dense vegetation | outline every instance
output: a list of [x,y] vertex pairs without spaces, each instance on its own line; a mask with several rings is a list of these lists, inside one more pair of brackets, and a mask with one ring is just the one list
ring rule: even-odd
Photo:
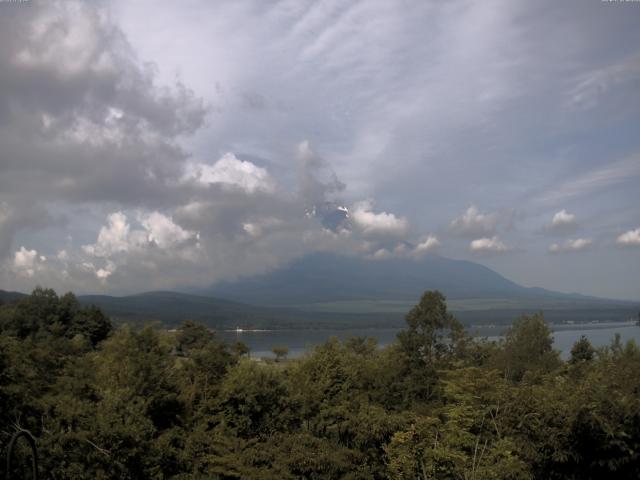
[[584,338],[575,344],[567,363],[552,348],[552,336],[541,314],[519,318],[501,343],[472,340],[447,309],[443,295],[428,291],[406,317],[407,325],[395,344],[380,350],[372,339],[330,340],[300,359],[274,362],[254,362],[243,345],[227,345],[201,325],[186,321],[176,333],[151,327],[114,329],[98,308],[82,307],[71,293],[59,297],[51,290],[36,289],[30,297],[0,306],[0,447],[3,451],[16,428],[28,429],[37,439],[43,478],[59,479],[151,478],[201,479],[528,479],[640,478],[640,349],[632,342],[623,346],[617,337],[609,347],[596,350]]

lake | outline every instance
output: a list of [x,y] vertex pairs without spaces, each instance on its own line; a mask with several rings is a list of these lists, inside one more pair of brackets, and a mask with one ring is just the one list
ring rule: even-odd
[[[299,356],[334,336],[342,340],[352,336],[369,337],[375,338],[380,346],[384,346],[396,340],[396,336],[400,328],[356,328],[354,329],[309,329],[238,331],[221,331],[217,333],[227,341],[242,341],[250,348],[252,357],[274,357],[271,349],[276,346],[285,346],[289,348],[289,357],[294,358]],[[623,343],[633,338],[640,344],[640,328],[632,323],[610,323],[562,325],[551,325],[554,338],[554,348],[560,351],[563,358],[568,358],[571,347],[582,335],[586,336],[595,348],[609,344],[616,333],[620,334]],[[469,329],[475,336],[498,340],[506,327],[490,327],[482,326]]]

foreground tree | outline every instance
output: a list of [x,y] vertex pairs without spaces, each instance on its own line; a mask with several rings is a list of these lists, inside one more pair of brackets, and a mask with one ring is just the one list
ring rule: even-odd
[[53,291],[40,290],[25,301],[0,305],[0,448],[3,452],[16,427],[29,429],[36,437],[44,474],[51,478],[96,479],[118,478],[191,479],[426,479],[559,479],[640,478],[640,347],[616,336],[609,346],[594,351],[584,338],[575,343],[570,362],[564,365],[553,350],[551,333],[540,314],[517,320],[503,342],[471,341],[446,309],[443,295],[428,291],[407,317],[408,328],[399,335],[399,341],[381,350],[371,339],[351,338],[342,343],[334,337],[301,358],[278,364],[248,360],[244,351],[224,343],[209,328],[189,322],[176,332],[122,327],[100,341],[106,332],[92,336],[89,326],[103,321],[79,321],[86,310],[71,294],[58,298]]
[[570,354],[570,358],[569,363],[574,365],[579,363],[592,361],[595,355],[595,350],[589,341],[583,334],[580,339],[573,344]]
[[514,322],[510,329],[506,332],[503,351],[500,362],[506,378],[516,382],[521,381],[527,372],[534,374],[548,373],[559,367],[561,363],[558,352],[553,350],[553,337],[551,331],[545,321],[542,312],[530,316],[524,315]]
[[283,375],[280,371],[265,367],[249,360],[243,360],[230,369],[220,388],[217,408],[221,420],[241,438],[264,437],[275,433],[288,431],[296,425],[299,417],[298,406],[292,398]]
[[287,356],[289,352],[289,348],[285,346],[276,346],[272,348],[272,351],[276,357],[276,362],[278,362],[285,359]]
[[410,310],[406,317],[407,329],[402,331],[398,335],[398,340],[405,364],[406,372],[405,390],[409,397],[408,399],[428,400],[433,396],[437,378],[437,368],[460,347],[460,343],[464,338],[464,331],[462,325],[448,312],[444,295],[437,291],[427,291],[422,296],[419,303]]
[[112,329],[111,321],[100,309],[94,306],[82,306],[73,293],[68,293],[59,298],[53,289],[45,289],[37,287],[30,296],[20,300],[12,305],[7,305],[0,309],[0,330],[5,334],[23,339],[27,338],[44,340],[64,338],[71,338],[80,335],[87,339],[94,347],[108,336]]

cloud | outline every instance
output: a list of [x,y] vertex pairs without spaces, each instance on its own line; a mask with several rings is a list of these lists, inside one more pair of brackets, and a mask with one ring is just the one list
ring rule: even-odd
[[426,239],[417,245],[414,250],[414,254],[421,255],[429,252],[434,250],[439,247],[441,243],[436,236],[432,235],[428,235]]
[[495,233],[498,223],[499,217],[497,213],[486,214],[480,213],[476,206],[472,205],[467,209],[465,213],[451,221],[449,228],[454,233],[465,236],[490,235]]
[[104,268],[101,268],[97,269],[95,273],[97,278],[102,281],[104,281],[115,272],[116,267],[115,263],[111,261],[107,261]]
[[576,216],[567,212],[567,211],[563,209],[555,214],[554,215],[552,221],[552,227],[561,227],[569,225],[574,225],[576,220]]
[[572,106],[581,110],[592,110],[600,106],[612,107],[612,99],[615,103],[624,102],[618,105],[623,108],[629,108],[629,97],[619,94],[629,88],[633,88],[634,83],[640,78],[640,55],[636,51],[619,60],[599,68],[593,69],[581,74],[577,83],[569,95]]
[[564,234],[568,233],[573,232],[577,229],[578,225],[575,214],[567,212],[564,208],[554,214],[552,218],[551,223],[546,226],[545,229],[548,233],[557,234]]
[[428,235],[425,240],[415,245],[405,241],[401,241],[396,243],[390,242],[383,246],[375,243],[367,243],[364,247],[364,252],[368,252],[368,257],[376,260],[380,260],[394,258],[405,258],[417,260],[421,259],[427,254],[435,250],[441,246],[441,242],[433,235]]
[[548,251],[553,254],[560,253],[567,253],[584,251],[592,245],[592,240],[589,238],[579,238],[577,239],[571,239],[561,244],[555,243],[549,246]]
[[141,224],[148,233],[147,237],[149,242],[153,243],[162,249],[175,247],[193,239],[198,239],[199,235],[195,232],[191,232],[184,229],[178,225],[169,217],[156,211],[141,217]]
[[0,64],[0,91],[5,101],[0,102],[0,142],[3,146],[0,158],[0,204],[3,212],[9,212],[0,232],[0,261],[10,254],[15,237],[26,230],[34,231],[51,224],[53,208],[82,206],[90,208],[100,203],[112,203],[122,208],[141,207],[159,208],[183,195],[176,186],[184,168],[187,156],[179,142],[202,126],[207,111],[204,102],[179,82],[169,86],[158,85],[155,67],[140,62],[103,2],[71,1],[61,2],[31,2],[23,7],[14,9],[3,8],[0,17]]
[[100,229],[97,240],[95,244],[87,245],[83,246],[83,250],[88,254],[101,257],[107,257],[116,253],[125,252],[129,250],[131,241],[129,232],[130,228],[125,215],[121,212],[116,212],[109,215],[107,219],[108,224]]
[[325,202],[333,200],[335,195],[345,191],[346,185],[339,180],[335,172],[324,158],[313,151],[308,140],[304,140],[297,145],[296,155],[299,166],[299,193],[302,198],[310,208],[321,206]]
[[6,222],[7,222],[10,216],[10,213],[8,205],[4,202],[0,202],[0,226],[1,226]]
[[640,155],[636,154],[616,161],[611,162],[604,166],[598,166],[585,173],[578,175],[577,178],[572,178],[559,183],[555,183],[552,187],[537,198],[537,202],[544,204],[553,204],[576,197],[581,197],[594,192],[602,190],[609,187],[627,182],[635,178],[640,177]]
[[[84,266],[86,270],[93,271],[98,279],[104,282],[119,269],[135,266],[139,269],[142,265],[149,273],[160,270],[165,263],[174,263],[177,258],[187,264],[198,259],[199,249],[199,234],[185,229],[178,225],[169,217],[156,211],[138,216],[142,228],[132,229],[127,216],[122,212],[114,212],[107,217],[107,225],[101,227],[96,242],[82,247],[83,254],[103,262],[103,267],[96,267],[93,260],[78,256],[73,260],[78,264]],[[69,261],[69,253],[65,251],[63,256],[58,255],[58,260]]]
[[268,217],[256,221],[243,223],[242,227],[245,232],[250,236],[256,238],[268,233],[276,231],[281,227],[282,227],[284,222],[280,219],[272,217]]
[[370,201],[364,201],[356,204],[350,210],[350,217],[354,224],[358,228],[367,236],[403,236],[408,232],[409,226],[407,219],[385,212],[376,213],[372,211],[373,206]]
[[472,252],[479,253],[502,253],[506,252],[511,249],[496,236],[494,236],[490,238],[482,238],[471,241],[469,247]]
[[84,270],[93,274],[100,281],[102,285],[106,285],[108,279],[116,270],[116,265],[112,260],[107,260],[104,264],[104,266],[99,268],[95,266],[93,262],[87,261],[81,263],[78,267]]
[[38,253],[35,249],[29,250],[22,246],[19,250],[15,252],[13,262],[13,270],[19,275],[28,277],[32,277],[39,271],[46,260],[46,258]]
[[[3,259],[10,257],[14,247],[13,245],[17,234],[21,231],[28,229],[33,230],[37,230],[43,228],[56,226],[63,222],[60,218],[55,218],[41,205],[34,204],[33,200],[28,199],[23,203],[14,204],[0,201],[0,265]],[[0,191],[0,197],[2,197],[2,191]]]
[[259,167],[251,162],[240,160],[232,153],[226,153],[213,165],[200,164],[192,165],[189,169],[187,175],[187,179],[194,179],[206,185],[211,184],[219,184],[236,187],[240,188],[249,193],[260,191],[271,193],[275,188],[274,181],[264,168]]
[[640,246],[640,228],[636,228],[638,229],[628,231],[618,236],[616,243],[623,246]]
[[403,242],[401,242],[394,245],[393,244],[378,248],[378,246],[372,249],[373,245],[367,245],[366,250],[370,252],[368,257],[375,260],[381,260],[395,258],[407,258],[416,257],[414,254],[414,249],[409,245]]
[[142,229],[131,229],[127,216],[122,212],[114,212],[107,217],[107,225],[100,228],[96,243],[82,246],[83,251],[87,254],[95,257],[110,258],[122,253],[133,252],[154,247],[167,251],[185,244],[197,242],[199,236],[198,232],[187,231],[177,224],[169,217],[159,212],[155,211],[138,216]]
[[0,261],[6,256],[11,249],[16,229],[11,227],[10,225],[13,213],[6,202],[0,202]]
[[[192,137],[204,124],[210,105],[173,78],[161,83],[159,67],[141,61],[116,21],[116,17],[106,3],[73,1],[63,2],[33,2],[0,19],[0,61],[4,67],[0,70],[0,111],[0,278],[1,283],[29,289],[36,281],[66,289],[121,291],[208,284],[223,278],[258,273],[316,249],[354,252],[378,246],[380,239],[408,234],[408,220],[390,213],[363,209],[343,233],[327,232],[322,218],[306,218],[305,210],[336,200],[347,188],[324,158],[314,151],[299,128],[292,134],[271,136],[277,144],[286,145],[286,154],[251,145],[251,139],[265,140],[264,133],[256,136],[249,127],[256,121],[268,131],[271,124],[258,116],[280,109],[281,114],[287,107],[254,89],[235,84],[232,91],[253,92],[264,108],[247,110],[245,100],[241,110],[256,119],[243,118],[240,125],[228,114],[223,122],[242,134],[240,141],[223,139],[225,128],[215,116],[209,123],[219,128],[202,136],[221,140],[213,147],[204,140],[202,150],[192,156],[195,143]],[[34,258],[32,268],[25,265],[32,250],[19,250],[19,266],[14,265],[15,242],[32,235],[39,245],[51,244],[45,264]],[[61,212],[78,243],[63,240],[68,233],[53,212]],[[228,152],[211,164],[199,161],[211,151]],[[285,184],[279,184],[272,172],[277,171]],[[87,231],[93,231],[94,240],[87,241]],[[103,226],[104,212],[110,212]]]
[[[565,208],[571,213],[577,199],[595,231],[611,231],[611,224],[636,224],[635,180],[640,176],[637,133],[637,53],[640,31],[624,9],[608,9],[605,16],[597,3],[492,1],[472,6],[465,0],[422,2],[408,10],[393,2],[279,2],[267,8],[260,2],[190,2],[189,7],[151,0],[102,2],[70,1],[35,2],[4,9],[0,20],[0,287],[26,288],[37,281],[81,290],[122,291],[195,285],[262,272],[316,249],[370,256],[381,249],[392,255],[411,255],[432,228],[456,223],[449,232],[469,239],[492,239],[509,226],[504,207],[518,206],[520,242],[544,242],[540,237],[525,238],[529,219]],[[563,267],[537,259],[548,244],[539,243],[504,266],[506,275],[523,271],[543,285],[562,289]],[[590,259],[593,279],[582,276],[591,291],[637,286],[639,269],[628,263]],[[14,253],[23,244],[48,258],[32,278],[13,271]],[[357,221],[341,208],[369,198],[374,202]],[[450,256],[468,256],[468,242],[446,241]],[[461,195],[475,200],[472,211],[458,212]],[[126,222],[105,222],[106,213],[122,213]],[[102,256],[90,255],[81,245],[92,245]],[[493,205],[485,212],[475,206]],[[64,248],[67,258],[55,257]]]

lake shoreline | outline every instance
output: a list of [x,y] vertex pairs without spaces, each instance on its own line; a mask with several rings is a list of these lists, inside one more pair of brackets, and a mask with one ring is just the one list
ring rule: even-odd
[[[221,338],[230,342],[241,341],[249,347],[253,357],[273,358],[272,348],[279,346],[285,346],[289,348],[289,358],[295,358],[301,356],[333,337],[343,340],[354,336],[375,338],[379,346],[383,347],[392,343],[397,339],[397,333],[403,329],[399,327],[390,327],[382,328],[376,327],[356,328],[293,329],[255,330],[222,330],[217,332]],[[634,322],[609,322],[574,324],[549,324],[554,336],[554,348],[560,351],[563,358],[567,357],[574,342],[584,335],[591,341],[594,347],[599,347],[610,344],[616,333],[620,334],[623,341],[633,339],[640,342],[640,327]],[[490,326],[485,325],[474,329],[467,327],[472,336],[480,339],[497,340],[501,338],[508,327],[500,325]]]
[[[218,332],[243,334],[244,333],[275,332],[321,331],[374,330],[384,330],[393,329],[402,330],[405,326],[374,325],[369,326],[365,325],[361,326],[357,325],[339,326],[307,326],[279,328],[233,328],[211,329]],[[628,320],[630,321],[602,322],[570,323],[549,323],[550,330],[573,330],[579,328],[587,330],[592,329],[605,329],[614,326],[624,327],[625,326],[637,326],[636,321]],[[506,331],[512,325],[508,324],[474,324],[463,326],[469,332],[481,329],[489,329],[502,330]]]

